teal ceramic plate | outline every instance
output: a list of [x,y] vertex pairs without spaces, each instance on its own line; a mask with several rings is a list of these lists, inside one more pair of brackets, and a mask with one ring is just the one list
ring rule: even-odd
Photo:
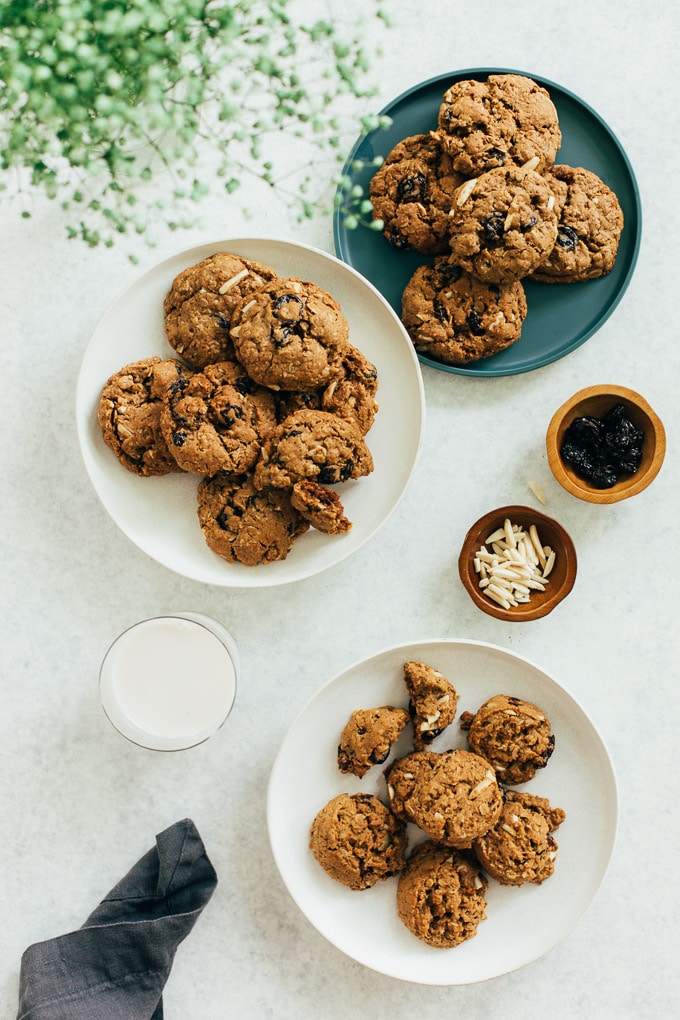
[[[624,214],[625,223],[615,267],[607,277],[579,284],[541,284],[524,281],[528,311],[520,340],[498,354],[467,367],[450,366],[420,354],[421,363],[456,374],[476,376],[503,376],[529,372],[559,359],[582,345],[609,317],[624,294],[633,273],[639,250],[641,229],[640,197],[632,166],[616,137],[597,113],[571,92],[548,80],[531,73],[527,75],[549,91],[558,113],[563,138],[556,162],[590,169],[601,177],[617,195]],[[471,78],[483,80],[491,73],[518,73],[526,72],[487,68],[458,71],[435,77],[408,90],[385,107],[382,113],[393,119],[389,129],[378,129],[358,140],[343,171],[367,191],[374,168],[352,171],[353,162],[384,156],[403,138],[435,129],[442,96],[451,83]],[[363,228],[346,230],[340,213],[335,212],[334,235],[336,254],[375,285],[398,315],[401,309],[401,292],[417,267],[432,257],[394,249],[382,235]]]

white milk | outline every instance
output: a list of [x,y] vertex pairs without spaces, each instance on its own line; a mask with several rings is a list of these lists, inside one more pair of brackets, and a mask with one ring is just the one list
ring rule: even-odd
[[206,739],[222,725],[232,706],[236,691],[237,651],[227,631],[214,621],[198,614],[186,613],[145,620],[124,631],[110,648],[103,662],[100,677],[100,687],[103,706],[113,725],[130,740],[149,748],[161,750],[176,750],[192,746]]

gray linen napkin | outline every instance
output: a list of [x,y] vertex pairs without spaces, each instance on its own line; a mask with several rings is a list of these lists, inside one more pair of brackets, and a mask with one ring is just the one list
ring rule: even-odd
[[162,993],[171,969],[177,946],[190,932],[217,885],[217,877],[193,822],[184,818],[156,836],[156,846],[147,852],[96,908],[79,930],[28,947],[21,958],[18,1020],[163,1020]]

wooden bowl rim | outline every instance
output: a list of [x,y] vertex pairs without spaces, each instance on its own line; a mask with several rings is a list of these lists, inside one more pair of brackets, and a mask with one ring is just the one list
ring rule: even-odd
[[[647,488],[659,473],[665,457],[666,443],[665,429],[660,418],[641,394],[627,387],[611,384],[600,384],[586,387],[576,392],[555,411],[550,421],[546,435],[546,446],[549,465],[554,476],[563,488],[578,498],[592,503],[609,505],[637,494]],[[630,475],[625,481],[610,489],[595,489],[566,469],[559,452],[558,436],[565,420],[578,417],[578,406],[591,399],[608,396],[626,401],[640,412],[649,422],[652,429],[653,453],[646,470],[641,474]]]
[[[542,618],[549,614],[573,589],[577,572],[577,554],[572,538],[560,522],[539,510],[524,505],[516,504],[497,508],[482,515],[468,530],[462,543],[458,561],[459,576],[472,601],[488,615],[507,622],[528,622]],[[478,586],[473,564],[474,553],[481,543],[480,532],[487,531],[491,525],[502,523],[508,517],[514,523],[522,523],[517,518],[529,518],[540,529],[542,525],[550,528],[559,537],[562,548],[557,551],[566,558],[565,577],[560,587],[535,596],[533,601],[507,610],[483,595]]]

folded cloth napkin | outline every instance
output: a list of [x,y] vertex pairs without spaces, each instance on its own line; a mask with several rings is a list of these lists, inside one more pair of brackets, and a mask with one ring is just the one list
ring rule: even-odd
[[193,822],[184,818],[157,835],[155,848],[148,851],[97,907],[79,930],[30,946],[22,956],[17,1020],[163,1020],[162,993],[171,969],[177,946],[189,933],[216,887],[217,877]]

